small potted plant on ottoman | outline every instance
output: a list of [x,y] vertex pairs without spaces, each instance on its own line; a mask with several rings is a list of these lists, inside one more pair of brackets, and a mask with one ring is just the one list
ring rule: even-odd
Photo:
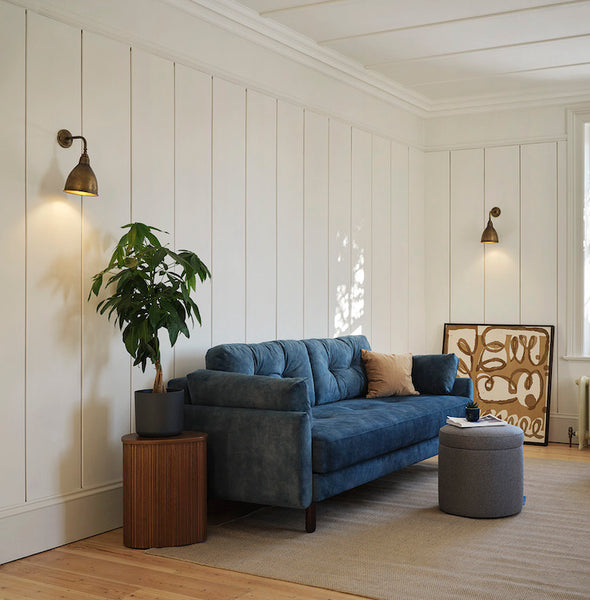
[[467,421],[472,422],[477,422],[480,417],[480,409],[477,403],[472,399],[465,407],[465,414]]

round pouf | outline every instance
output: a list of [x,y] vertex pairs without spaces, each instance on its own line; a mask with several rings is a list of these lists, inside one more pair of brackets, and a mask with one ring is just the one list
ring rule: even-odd
[[521,511],[523,503],[523,431],[518,427],[510,425],[484,427],[462,428],[446,425],[439,432],[439,474],[438,485],[440,510],[455,515],[476,518],[498,518],[516,514]]

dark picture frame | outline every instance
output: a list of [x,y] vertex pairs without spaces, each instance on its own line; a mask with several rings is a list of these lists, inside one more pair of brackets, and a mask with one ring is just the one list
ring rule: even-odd
[[553,353],[555,327],[551,325],[525,325],[444,323],[443,353],[454,353],[459,357],[458,377],[470,377],[473,382],[475,401],[479,404],[482,414],[491,413],[507,422],[523,428],[525,444],[547,445],[548,441]]

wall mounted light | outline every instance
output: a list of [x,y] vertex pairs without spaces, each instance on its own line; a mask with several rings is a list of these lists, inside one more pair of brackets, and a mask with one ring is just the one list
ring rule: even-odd
[[67,178],[64,189],[65,192],[83,196],[98,196],[98,186],[96,177],[90,165],[87,150],[87,144],[86,139],[82,136],[72,136],[69,130],[63,129],[57,133],[57,140],[60,146],[64,148],[70,148],[74,139],[81,139],[83,142],[83,151],[78,164],[70,173]]
[[496,217],[500,216],[501,212],[500,207],[493,207],[489,213],[489,217],[487,225],[481,236],[481,243],[498,243],[498,235],[492,223],[492,217]]

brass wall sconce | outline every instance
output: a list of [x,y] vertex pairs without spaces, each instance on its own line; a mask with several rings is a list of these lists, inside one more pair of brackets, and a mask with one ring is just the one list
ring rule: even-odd
[[70,173],[67,178],[64,189],[65,192],[83,196],[98,196],[98,186],[96,177],[90,165],[87,150],[87,140],[82,136],[72,136],[70,131],[62,128],[57,135],[57,140],[60,146],[64,148],[70,148],[74,139],[81,139],[83,142],[83,151],[78,164]]
[[500,216],[501,212],[500,207],[493,207],[489,213],[489,217],[487,225],[481,236],[481,243],[498,243],[498,235],[492,223],[492,217],[496,217]]

